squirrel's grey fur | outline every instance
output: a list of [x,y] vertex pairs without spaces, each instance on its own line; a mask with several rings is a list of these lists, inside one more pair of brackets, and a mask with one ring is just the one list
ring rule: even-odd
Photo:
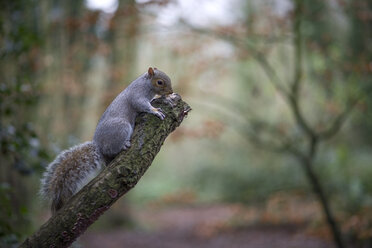
[[53,162],[49,164],[46,171],[45,171],[41,180],[41,187],[40,192],[43,197],[51,202],[51,208],[53,213],[64,205],[67,200],[78,191],[93,178],[97,175],[104,165],[104,161],[102,156],[95,145],[90,141],[73,147],[60,153]]
[[43,197],[51,202],[51,209],[53,214],[59,209],[77,192],[86,184],[99,173],[99,171],[113,159],[118,153],[129,148],[131,144],[130,139],[133,132],[136,116],[141,112],[147,112],[155,115],[164,120],[165,116],[161,109],[155,108],[150,104],[151,100],[158,95],[165,95],[173,93],[170,79],[164,72],[150,67],[148,71],[135,80],[124,90],[117,96],[104,112],[97,125],[93,140],[73,147],[60,153],[53,162],[49,164],[41,180],[41,187],[40,192]]
[[[145,73],[134,81],[123,91],[116,97],[103,114],[98,124],[94,135],[93,142],[96,143],[100,151],[104,156],[106,160],[110,161],[121,151],[128,148],[130,145],[130,138],[132,134],[136,117],[139,112],[146,112],[154,114],[163,119],[165,114],[151,106],[150,102],[156,95],[169,94],[172,90],[171,88],[164,90],[160,88],[155,88],[149,77],[149,73]],[[167,75],[161,71],[155,70],[155,76],[162,78],[164,80],[166,85],[171,85],[171,81]]]

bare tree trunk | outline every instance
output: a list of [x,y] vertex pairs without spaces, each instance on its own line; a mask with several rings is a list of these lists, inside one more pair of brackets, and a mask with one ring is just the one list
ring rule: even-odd
[[[303,81],[303,58],[302,47],[303,39],[301,26],[303,11],[303,0],[294,0],[295,6],[293,24],[293,31],[294,35],[293,42],[295,50],[295,69],[290,94],[287,98],[295,120],[300,128],[303,130],[305,138],[309,141],[308,153],[300,157],[300,162],[315,194],[318,198],[320,202],[329,227],[332,233],[335,244],[339,248],[343,248],[345,247],[343,243],[342,238],[338,225],[333,216],[329,201],[319,180],[313,169],[313,162],[316,155],[318,144],[320,138],[327,138],[318,132],[313,128],[307,122],[300,108],[299,94]],[[338,121],[334,121],[331,129],[338,130]],[[343,117],[343,114],[339,115]]]
[[339,228],[331,210],[330,205],[323,188],[318,178],[313,169],[313,162],[316,155],[317,145],[318,147],[318,142],[316,138],[313,138],[310,143],[309,152],[309,156],[302,158],[300,162],[303,168],[311,186],[314,193],[318,198],[324,213],[328,225],[330,229],[335,243],[338,248],[344,248],[345,246],[343,243],[341,234]]
[[165,139],[176,127],[180,125],[183,119],[191,109],[186,103],[182,101],[179,96],[179,101],[174,101],[174,106],[172,107],[162,98],[155,101],[153,106],[161,107],[166,115],[166,117],[163,121],[151,114],[142,114],[137,118],[134,132],[132,138],[132,144],[131,148],[120,154],[95,178],[79,192],[61,209],[53,216],[35,233],[26,239],[20,247],[67,247],[104,213],[115,202],[123,195],[136,185],[139,180],[151,164],[155,156],[159,151]]

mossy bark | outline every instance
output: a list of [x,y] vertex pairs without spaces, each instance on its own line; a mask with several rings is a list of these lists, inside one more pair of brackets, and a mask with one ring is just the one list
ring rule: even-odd
[[26,239],[20,247],[68,247],[78,237],[108,209],[115,202],[123,195],[136,185],[139,180],[151,164],[154,158],[159,151],[165,139],[175,128],[179,126],[185,116],[191,109],[188,104],[182,101],[180,97],[174,100],[172,104],[167,100],[163,98],[158,99],[153,102],[153,106],[162,108],[167,117],[163,121],[151,114],[141,114],[137,117],[135,129],[132,138],[132,146],[128,150],[121,153],[94,179],[80,191],[61,209],[44,224],[40,228],[36,233]]

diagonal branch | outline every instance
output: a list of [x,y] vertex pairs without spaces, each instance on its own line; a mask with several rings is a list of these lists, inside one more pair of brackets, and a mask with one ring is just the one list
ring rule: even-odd
[[302,3],[299,1],[296,5],[294,18],[293,23],[293,34],[294,32],[293,41],[294,47],[295,65],[292,85],[291,86],[291,93],[292,93],[294,97],[298,98],[298,93],[299,93],[302,80],[303,72],[303,59],[302,46],[303,38],[301,30],[302,7]]
[[345,121],[352,111],[359,101],[356,99],[352,101],[345,107],[345,110],[338,115],[334,120],[332,124],[328,129],[318,133],[319,140],[320,139],[324,140],[332,138],[334,135],[338,133]]
[[254,47],[248,40],[240,38],[228,32],[224,31],[223,32],[219,31],[212,31],[207,29],[194,27],[184,22],[183,24],[193,31],[198,33],[216,37],[231,43],[238,47],[242,47],[251,53],[252,57],[256,60],[258,64],[263,70],[268,77],[270,82],[281,95],[283,95],[286,101],[288,97],[288,90],[284,86],[280,78],[273,67],[268,61],[263,53]]
[[[299,140],[294,138],[286,137],[288,136],[281,133],[281,132],[268,124],[258,120],[250,120],[251,129],[247,129],[245,133],[247,138],[256,146],[261,149],[279,153],[287,153],[291,154],[300,159],[303,159],[305,156],[301,150],[297,148]],[[275,137],[275,140],[267,140],[261,136],[261,133],[270,133],[271,136]]]
[[166,115],[166,118],[162,121],[153,115],[147,114],[141,114],[136,120],[136,124],[132,139],[132,144],[131,148],[117,156],[102,172],[80,191],[61,209],[53,216],[35,233],[26,239],[20,247],[67,247],[104,213],[115,202],[132,188],[134,187],[151,164],[154,158],[159,151],[165,139],[174,129],[180,125],[183,119],[191,109],[187,103],[183,102],[179,96],[171,105],[165,98],[156,99],[153,103],[154,106],[161,107]]
[[268,77],[271,83],[280,94],[284,96],[284,98],[288,97],[288,91],[284,86],[284,85],[281,81],[275,70],[268,61],[263,53],[256,49],[247,41],[246,43],[245,41],[245,47],[252,55],[252,56],[258,63],[264,71]]
[[294,50],[295,65],[293,79],[291,86],[291,90],[288,96],[288,102],[294,116],[295,120],[300,127],[306,134],[311,139],[315,138],[317,134],[313,128],[309,125],[301,111],[299,98],[299,94],[301,86],[303,82],[303,61],[302,46],[303,38],[301,30],[302,14],[303,3],[301,1],[297,1],[295,5],[293,25],[293,30],[294,34],[293,38]]

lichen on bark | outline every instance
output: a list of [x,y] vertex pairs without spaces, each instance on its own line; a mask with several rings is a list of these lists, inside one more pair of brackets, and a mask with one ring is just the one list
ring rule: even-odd
[[116,201],[123,195],[133,188],[149,167],[162,145],[167,136],[180,125],[184,118],[191,109],[187,103],[185,103],[178,95],[171,101],[167,98],[161,98],[157,99],[152,102],[153,106],[161,108],[166,115],[165,119],[161,120],[153,115],[143,113],[138,116],[132,138],[132,144],[129,149],[119,154],[100,174],[84,187],[61,209],[44,224],[40,228],[39,230],[25,240],[21,247],[68,247],[78,237],[107,210]]

